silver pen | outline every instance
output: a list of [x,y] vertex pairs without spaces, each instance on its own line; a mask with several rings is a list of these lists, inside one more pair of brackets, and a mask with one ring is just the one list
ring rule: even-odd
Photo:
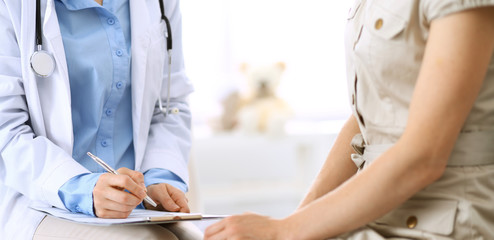
[[[88,157],[89,156],[96,162],[101,166],[107,171],[110,173],[117,175],[119,175],[117,171],[116,171],[101,159],[89,152],[87,152]],[[146,202],[154,207],[157,207],[157,205],[150,197],[146,195],[146,196],[144,199]]]

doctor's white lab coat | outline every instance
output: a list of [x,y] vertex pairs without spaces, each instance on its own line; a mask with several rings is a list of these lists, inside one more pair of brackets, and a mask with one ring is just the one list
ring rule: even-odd
[[[43,35],[43,48],[55,56],[56,68],[52,76],[45,79],[37,78],[31,70],[29,58],[35,49],[35,0],[2,0],[0,4],[0,239],[31,239],[36,228],[44,215],[28,208],[34,202],[65,208],[58,195],[58,190],[68,179],[89,171],[72,159],[73,137],[70,90],[65,54],[53,0],[41,0]],[[132,55],[132,114],[135,155],[135,169],[143,172],[152,168],[164,168],[172,171],[185,181],[188,182],[187,161],[190,145],[190,112],[185,99],[193,89],[184,71],[181,41],[181,17],[178,0],[165,0],[166,15],[170,18],[174,42],[172,70],[171,105],[180,109],[180,114],[170,115],[165,119],[157,110],[156,103],[159,97],[166,99],[167,78],[166,72],[165,23],[160,21],[159,0],[130,0]]]

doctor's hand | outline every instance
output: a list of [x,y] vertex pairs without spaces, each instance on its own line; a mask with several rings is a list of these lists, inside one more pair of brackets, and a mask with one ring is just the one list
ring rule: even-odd
[[145,207],[148,209],[165,211],[176,212],[180,212],[189,213],[190,211],[188,204],[188,200],[183,192],[169,184],[165,183],[158,184],[148,185],[148,196],[152,198],[152,199],[159,205],[155,208],[145,202],[144,203]]
[[108,173],[102,174],[98,180],[93,190],[93,206],[95,215],[102,218],[124,218],[128,217],[134,208],[142,202],[146,195],[146,189],[144,183],[144,178],[142,173],[125,168],[121,168],[116,171],[120,174],[118,175]]

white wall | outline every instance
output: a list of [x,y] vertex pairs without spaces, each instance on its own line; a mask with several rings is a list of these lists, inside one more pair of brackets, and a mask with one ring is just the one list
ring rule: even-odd
[[233,88],[242,87],[246,82],[239,70],[240,64],[244,62],[255,65],[282,61],[286,63],[287,68],[278,93],[287,100],[295,110],[299,118],[326,119],[338,119],[345,118],[350,114],[346,86],[343,44],[346,16],[351,1],[307,0],[303,1],[277,0],[185,0],[181,2],[183,15],[184,49],[187,70],[197,89],[190,99],[195,112],[195,121],[202,122],[219,113],[218,100]]
[[[190,99],[194,125],[193,160],[198,179],[201,204],[205,213],[230,214],[253,211],[277,217],[285,216],[294,210],[324,160],[342,123],[350,114],[346,85],[343,46],[346,17],[351,1],[310,0],[302,1],[278,0],[185,0],[181,2],[183,15],[184,49],[186,69],[196,88]],[[228,134],[216,135],[209,130],[208,121],[221,113],[219,100],[233,89],[242,89],[245,85],[245,80],[238,67],[245,62],[254,65],[279,62],[285,62],[287,66],[278,93],[294,108],[296,116],[287,126],[287,136],[282,138],[268,138],[261,136],[245,136]]]
[[202,209],[207,213],[222,214],[236,214],[250,211],[264,214],[275,217],[282,217],[288,215],[295,209],[318,172],[337,134],[328,134],[308,135],[293,135],[277,139],[259,137],[241,137],[233,135],[225,135],[200,139],[196,139],[193,151],[194,161],[199,182]]

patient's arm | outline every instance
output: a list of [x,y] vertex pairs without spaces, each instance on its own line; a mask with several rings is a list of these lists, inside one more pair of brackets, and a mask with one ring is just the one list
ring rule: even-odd
[[494,49],[494,7],[487,7],[452,14],[432,21],[424,57],[411,102],[407,125],[403,134],[394,146],[385,152],[362,171],[335,189],[313,201],[284,220],[286,228],[293,230],[293,239],[323,239],[353,230],[387,213],[442,176],[459,133],[481,89]]
[[360,133],[356,119],[351,115],[340,132],[332,148],[331,149],[325,162],[317,177],[311,187],[309,191],[298,208],[301,208],[318,198],[333,190],[356,173],[357,169],[356,165],[353,162],[350,157],[354,151],[350,144],[352,139],[355,134]]
[[[416,193],[442,176],[459,133],[477,97],[483,83],[494,48],[494,7],[487,7],[452,14],[432,21],[431,28],[422,65],[410,106],[409,117],[405,131],[395,145],[385,152],[361,172],[343,183],[338,183],[351,176],[350,166],[343,167],[344,174],[333,170],[342,166],[331,166],[337,163],[347,163],[331,156],[336,149],[330,153],[330,157],[308,196],[302,205],[307,204],[283,220],[277,220],[251,214],[229,217],[209,227],[205,234],[206,239],[326,239],[358,228],[385,214],[400,205]],[[354,132],[348,132],[346,139],[341,135],[337,141],[348,142]],[[341,143],[343,149],[349,149]],[[340,177],[332,176],[341,173]],[[339,148],[340,142],[334,147]]]

